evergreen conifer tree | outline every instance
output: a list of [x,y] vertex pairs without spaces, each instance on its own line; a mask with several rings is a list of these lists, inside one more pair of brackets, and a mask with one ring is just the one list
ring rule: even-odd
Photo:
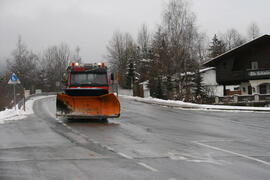
[[195,97],[197,101],[203,99],[205,96],[206,98],[206,95],[204,87],[203,88],[202,83],[203,79],[200,72],[199,73],[199,69],[195,74],[194,80],[195,88]]
[[225,53],[226,49],[225,43],[221,40],[218,39],[216,34],[215,34],[212,40],[211,44],[209,48],[209,56],[210,58],[214,58],[217,57],[217,56],[222,54]]
[[135,70],[134,65],[131,61],[128,65],[127,78],[127,86],[130,88],[132,88],[132,83],[134,82],[135,78]]

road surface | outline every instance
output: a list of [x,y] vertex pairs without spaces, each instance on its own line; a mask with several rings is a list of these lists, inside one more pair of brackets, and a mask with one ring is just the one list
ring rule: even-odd
[[105,123],[91,121],[56,119],[55,114],[55,97],[37,100],[34,106],[35,114],[30,116],[26,119],[6,124],[0,126],[0,179],[135,179],[159,179],[163,180],[186,179],[192,180],[197,179],[270,179],[270,113],[205,111],[183,110],[142,103],[121,98],[121,117]]

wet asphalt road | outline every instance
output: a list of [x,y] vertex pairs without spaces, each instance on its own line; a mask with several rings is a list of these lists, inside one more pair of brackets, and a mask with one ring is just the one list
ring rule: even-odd
[[108,123],[103,123],[91,121],[55,119],[55,98],[46,98],[36,102],[34,108],[35,114],[24,120],[5,124],[0,126],[0,170],[0,179],[165,179],[169,180],[182,179],[270,179],[270,113],[237,112],[225,112],[182,110],[137,102],[120,98],[121,106],[121,117],[117,119],[110,119]]

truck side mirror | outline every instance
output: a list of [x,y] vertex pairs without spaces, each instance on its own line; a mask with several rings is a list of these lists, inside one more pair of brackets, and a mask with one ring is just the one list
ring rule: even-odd
[[113,81],[114,81],[114,74],[112,72],[111,75],[110,79]]

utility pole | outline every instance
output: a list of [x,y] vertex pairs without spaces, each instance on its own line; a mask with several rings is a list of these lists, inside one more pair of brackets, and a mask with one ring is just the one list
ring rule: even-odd
[[24,87],[24,97],[23,95],[24,103],[24,111],[26,111],[25,104],[26,92]]

